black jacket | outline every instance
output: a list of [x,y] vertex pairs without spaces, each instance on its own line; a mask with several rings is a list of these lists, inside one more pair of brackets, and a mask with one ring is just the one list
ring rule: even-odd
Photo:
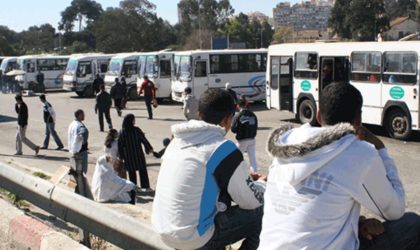
[[123,99],[126,95],[126,88],[120,83],[116,84],[114,84],[111,89],[111,97],[115,99]]
[[247,109],[242,109],[233,119],[231,131],[236,134],[236,139],[239,140],[256,138],[258,126],[258,122],[257,118],[253,112]]
[[106,111],[110,109],[112,105],[112,102],[111,95],[105,91],[103,92],[99,92],[101,93],[97,94],[96,99],[95,111],[99,111],[101,112]]
[[15,103],[15,110],[18,115],[18,125],[22,127],[26,126],[28,123],[28,110],[27,106],[23,101],[19,108],[17,103],[16,105]]
[[49,110],[50,106],[51,108],[52,106],[50,103],[46,102],[43,105],[43,114],[44,122],[47,123],[54,123],[54,119]]
[[99,77],[95,79],[93,83],[93,90],[96,92],[94,93],[99,93],[100,91],[100,86],[105,84],[103,78],[101,77]]

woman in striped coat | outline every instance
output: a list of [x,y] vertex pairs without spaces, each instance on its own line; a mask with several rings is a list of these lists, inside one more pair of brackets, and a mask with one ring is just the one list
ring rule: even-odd
[[123,121],[122,129],[119,136],[118,147],[120,160],[122,160],[128,173],[130,181],[137,185],[136,171],[139,171],[140,180],[141,188],[149,190],[150,186],[149,179],[146,167],[146,161],[142,146],[141,145],[143,144],[146,154],[153,153],[153,148],[149,142],[146,138],[144,133],[140,128],[135,126],[135,118],[133,114],[127,114]]

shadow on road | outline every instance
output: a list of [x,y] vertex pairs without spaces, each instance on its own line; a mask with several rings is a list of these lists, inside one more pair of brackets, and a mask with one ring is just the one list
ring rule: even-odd
[[22,155],[18,155],[0,154],[0,156],[9,157],[23,158],[30,159],[36,159],[54,161],[64,161],[68,162],[69,160],[69,158],[67,157],[51,156],[41,155],[35,156],[34,154]]
[[59,218],[52,215],[47,216],[47,215],[41,213],[30,211],[28,212],[26,212],[26,214],[36,219],[44,222],[46,221],[50,224],[57,228],[71,232],[76,233],[78,232],[78,229],[74,227],[69,226],[67,223]]
[[17,121],[17,118],[9,116],[0,115],[0,123],[9,122]]

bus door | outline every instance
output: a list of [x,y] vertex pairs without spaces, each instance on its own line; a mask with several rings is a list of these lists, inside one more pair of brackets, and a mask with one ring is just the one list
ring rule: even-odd
[[320,73],[319,82],[319,92],[331,83],[333,82],[348,83],[349,79],[349,57],[321,57],[320,61],[321,61]]
[[293,77],[292,73],[293,65],[293,60],[291,56],[274,56],[276,57],[271,57],[271,61],[269,89],[269,100],[271,108],[282,110],[293,111]]
[[207,68],[208,70],[207,64],[208,66],[208,60],[197,60],[196,62],[195,60],[194,71],[194,75],[192,89],[194,96],[198,99],[201,95],[203,93],[208,89],[209,85],[208,72]]
[[163,98],[170,97],[171,93],[171,78],[172,66],[170,58],[166,59],[162,58],[159,61],[159,84],[160,86],[157,94],[159,98]]

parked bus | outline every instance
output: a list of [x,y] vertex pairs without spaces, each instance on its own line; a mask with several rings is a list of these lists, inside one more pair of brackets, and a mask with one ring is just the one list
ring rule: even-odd
[[184,89],[189,86],[192,90],[192,94],[197,98],[208,88],[224,88],[226,83],[229,82],[231,87],[237,94],[246,96],[249,101],[261,101],[266,99],[265,94],[265,79],[267,52],[267,49],[253,49],[251,50],[228,50],[188,51],[175,53],[174,62],[174,73],[172,77],[172,97],[174,101],[182,102]]
[[80,54],[72,55],[69,60],[64,76],[64,82],[63,89],[76,92],[78,96],[90,97],[94,95],[93,83],[98,73],[103,79],[108,70],[108,66],[111,59],[112,55],[101,54],[97,53],[90,54]]
[[0,80],[2,84],[1,89],[1,91],[13,91],[14,88],[16,90],[15,76],[7,76],[6,74],[11,71],[17,68],[17,57],[4,57],[2,61],[0,67],[0,72],[1,78]]
[[138,64],[139,57],[140,53],[123,53],[113,56],[109,64],[108,70],[105,76],[105,85],[109,88],[114,84],[115,78],[119,78],[120,81],[122,76],[125,78],[127,85],[127,94],[130,99],[134,99],[137,98],[137,88]]
[[349,42],[347,43],[278,44],[270,46],[267,73],[267,107],[282,110],[293,112],[301,123],[316,124],[316,115],[320,93],[325,86],[332,82],[340,82],[353,85],[359,89],[364,99],[362,117],[364,123],[384,126],[391,137],[399,139],[407,139],[413,130],[419,130],[419,66],[420,42]]
[[143,78],[146,74],[150,80],[154,83],[157,89],[156,93],[156,97],[158,100],[171,98],[171,77],[173,65],[173,60],[174,52],[166,51],[161,51],[157,52],[142,53],[139,57],[139,73],[137,81],[137,88],[140,88],[143,81]]
[[[19,84],[22,89],[27,89],[32,90],[36,92],[42,92],[46,89],[61,89],[63,86],[63,76],[68,62],[69,56],[47,55],[31,55],[27,56],[22,56],[17,59],[18,68],[26,73],[22,75],[17,75],[15,79]],[[43,85],[38,84],[36,77],[41,71],[44,75],[44,81]]]

